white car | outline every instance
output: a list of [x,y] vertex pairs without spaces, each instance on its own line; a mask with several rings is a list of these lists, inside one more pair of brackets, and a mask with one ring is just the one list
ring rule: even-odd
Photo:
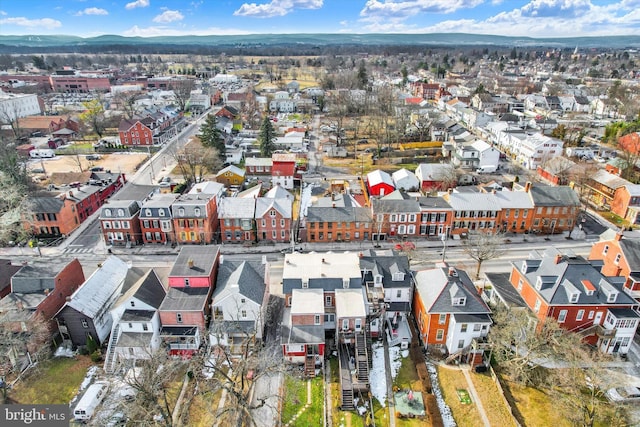
[[633,386],[627,386],[625,387],[611,388],[605,393],[608,399],[613,402],[620,403],[640,402],[640,388]]

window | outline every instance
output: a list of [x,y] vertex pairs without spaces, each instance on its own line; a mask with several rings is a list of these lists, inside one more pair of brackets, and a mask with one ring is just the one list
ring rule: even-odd
[[86,319],[82,319],[81,322],[83,328],[87,329],[89,327],[88,323]]
[[568,311],[566,310],[561,310],[558,317],[558,323],[564,323],[566,319]]
[[119,217],[123,217],[125,216],[125,212],[124,209],[118,209],[118,215]]
[[401,298],[402,296],[402,290],[400,289],[398,289],[396,293],[396,298]]
[[160,217],[164,217],[165,216],[165,212],[164,209],[160,209],[159,211],[159,215]]
[[182,323],[183,319],[182,318],[182,314],[180,313],[176,313],[176,322],[178,323]]
[[621,257],[621,253],[617,254],[614,260],[614,264],[617,265],[618,265]]
[[462,323],[464,324],[461,324],[461,332],[463,333],[467,332],[468,326],[466,323]]
[[185,212],[184,208],[179,208],[178,211],[178,215],[182,217],[185,216]]
[[462,349],[464,346],[464,342],[466,341],[462,340],[459,340],[458,343],[458,349]]
[[440,314],[439,317],[438,324],[442,325],[445,324],[446,320],[446,314]]
[[145,209],[145,216],[151,216],[152,214],[152,213],[151,209]]
[[247,316],[247,311],[245,310],[241,310],[241,318],[246,318]]
[[345,331],[349,329],[349,320],[347,319],[343,319],[342,322],[342,330]]
[[590,310],[588,314],[588,319],[590,320],[594,318],[594,311],[592,310]]
[[135,307],[135,301],[130,301],[130,303],[131,307]]
[[582,321],[584,316],[585,310],[583,309],[581,309],[577,312],[576,317],[576,321]]
[[355,331],[361,331],[362,327],[362,319],[360,318],[356,318],[355,321]]
[[570,302],[573,303],[577,303],[579,298],[579,293],[572,293],[571,295]]
[[194,211],[194,216],[199,217],[201,212],[200,209],[201,208],[195,208]]
[[331,296],[325,296],[325,305],[326,307],[330,307],[332,303],[332,299]]
[[184,278],[184,286],[186,287],[190,287],[190,279],[188,278]]
[[521,277],[518,282],[517,290],[520,292],[522,291],[523,287],[523,281]]
[[479,332],[481,329],[481,325],[479,324],[474,324],[473,331],[475,332]]
[[317,313],[314,317],[314,325],[320,325],[320,315],[318,314]]
[[436,340],[439,341],[443,340],[444,334],[444,329],[438,329],[436,335]]
[[538,299],[536,299],[536,302],[534,308],[534,312],[538,313],[541,307],[541,301]]

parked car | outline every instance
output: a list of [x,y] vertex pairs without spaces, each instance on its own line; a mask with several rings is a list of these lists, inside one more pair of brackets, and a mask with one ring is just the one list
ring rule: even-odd
[[100,160],[101,158],[101,156],[99,155],[88,155],[87,154],[86,159],[90,161]]
[[104,170],[104,168],[102,167],[94,167],[90,168],[90,171],[95,172],[103,172]]
[[618,403],[625,403],[640,402],[640,388],[633,386],[628,386],[624,387],[610,388],[606,393],[607,398],[611,401]]

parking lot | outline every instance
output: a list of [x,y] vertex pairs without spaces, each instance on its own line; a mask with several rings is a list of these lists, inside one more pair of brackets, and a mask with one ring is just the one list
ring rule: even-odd
[[[101,154],[97,160],[94,155],[83,155],[85,154],[56,156],[52,158],[38,159],[30,159],[28,162],[28,169],[36,175],[46,175],[47,177],[54,173],[78,172],[91,170],[93,168],[101,168],[115,172],[121,172],[128,175],[134,173],[137,165],[147,158],[147,154],[141,153],[115,153],[111,154]],[[40,177],[45,179],[45,176]]]

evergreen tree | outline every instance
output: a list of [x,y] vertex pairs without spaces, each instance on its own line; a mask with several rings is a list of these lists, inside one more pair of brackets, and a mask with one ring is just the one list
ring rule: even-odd
[[272,154],[275,148],[274,139],[275,141],[275,131],[270,120],[268,116],[265,116],[260,128],[258,139],[260,143],[260,147],[261,155],[265,157],[271,157]]
[[359,68],[357,74],[358,85],[360,89],[366,89],[368,85],[368,78],[364,60],[363,59],[360,63]]
[[222,136],[220,129],[217,128],[217,117],[213,114],[209,114],[200,129],[200,139],[203,146],[210,148],[216,148],[221,159],[226,159],[224,139]]

